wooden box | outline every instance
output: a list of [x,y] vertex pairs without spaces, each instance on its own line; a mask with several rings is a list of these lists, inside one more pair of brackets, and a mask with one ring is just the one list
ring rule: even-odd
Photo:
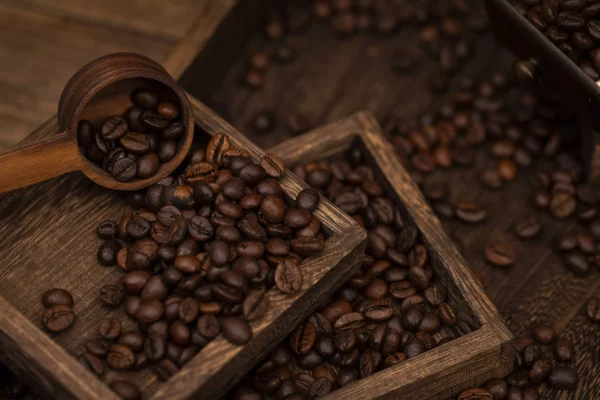
[[426,203],[418,188],[395,156],[393,146],[384,138],[374,117],[369,112],[360,112],[350,117],[289,140],[271,149],[285,159],[288,169],[296,164],[320,161],[341,153],[349,147],[355,145],[362,149],[369,165],[379,173],[379,182],[384,183],[389,195],[394,198],[401,210],[421,233],[421,237],[430,254],[435,275],[448,291],[449,302],[456,311],[459,318],[469,324],[473,332],[346,386],[331,393],[327,398],[352,399],[364,399],[383,398],[409,400],[446,399],[466,388],[477,386],[491,378],[505,376],[513,367],[514,350],[511,342],[512,336],[495,307],[487,297],[449,238],[443,231],[440,223]]
[[580,154],[587,168],[589,180],[596,184],[600,183],[600,81],[595,82],[589,77],[555,45],[538,30],[506,0],[486,0],[485,4],[494,36],[517,56],[524,60],[532,60],[537,64],[536,73],[536,78],[546,89],[550,89],[566,100],[565,104],[574,112],[577,118],[577,126],[572,130],[572,134],[579,135],[580,145]]
[[[100,240],[95,235],[95,226],[104,219],[117,218],[127,207],[120,194],[99,187],[79,173],[74,173],[0,196],[0,354],[3,361],[29,384],[41,392],[60,399],[117,399],[116,395],[101,381],[76,360],[75,356],[84,350],[84,342],[95,337],[98,324],[104,317],[115,316],[123,322],[125,331],[134,324],[121,307],[115,310],[106,309],[97,298],[102,285],[117,282],[122,274],[113,269],[100,266],[95,257]],[[124,372],[117,375],[135,382],[142,389],[143,399],[217,398],[231,386],[326,298],[360,265],[366,242],[366,233],[360,226],[325,199],[315,213],[329,237],[322,255],[305,259],[302,265],[304,279],[302,291],[290,296],[273,289],[267,292],[271,306],[264,318],[252,323],[253,337],[245,346],[234,346],[220,336],[205,347],[173,377],[161,384],[150,367],[140,372]],[[42,305],[39,297],[46,290],[55,287],[67,289],[73,294],[77,320],[68,330],[57,335],[47,334],[41,330]],[[225,131],[234,146],[248,150],[256,161],[264,153],[245,137],[196,100],[191,98],[197,127],[195,137]],[[289,171],[279,180],[287,196],[292,199],[307,186]],[[29,138],[44,138],[57,133],[57,121],[53,117]],[[119,378],[110,370],[105,376],[106,383]]]

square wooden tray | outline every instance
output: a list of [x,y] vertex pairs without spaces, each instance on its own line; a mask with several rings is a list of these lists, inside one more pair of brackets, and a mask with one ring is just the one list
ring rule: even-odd
[[360,112],[348,118],[331,124],[285,142],[271,149],[285,159],[288,168],[300,163],[320,161],[341,153],[352,145],[358,145],[363,151],[370,166],[379,173],[379,181],[386,184],[388,193],[421,233],[421,237],[429,251],[436,279],[447,288],[450,304],[457,312],[459,320],[467,321],[473,332],[335,391],[325,398],[356,399],[367,399],[382,398],[411,400],[446,399],[466,388],[476,386],[493,377],[503,377],[512,369],[514,354],[511,334],[493,305],[442,228],[440,223],[426,203],[418,188],[395,156],[393,147],[383,136],[376,120],[370,112]]
[[[74,356],[81,352],[85,341],[96,336],[97,325],[105,316],[115,316],[123,322],[125,330],[135,325],[120,306],[117,310],[107,310],[98,300],[100,286],[118,281],[121,275],[114,269],[101,267],[96,260],[96,251],[100,242],[95,235],[95,226],[104,219],[118,217],[127,207],[119,194],[99,187],[79,173],[74,173],[0,196],[0,353],[2,360],[33,387],[56,398],[117,399],[116,395],[102,382],[77,361]],[[251,323],[254,338],[244,346],[234,346],[222,338],[215,339],[166,383],[159,382],[151,368],[138,372],[127,372],[117,374],[134,382],[141,388],[145,399],[181,399],[193,397],[207,399],[219,397],[335,290],[360,264],[366,243],[366,233],[356,223],[325,199],[315,213],[329,236],[323,253],[317,257],[306,258],[302,264],[304,282],[301,292],[291,296],[284,295],[273,289],[267,293],[272,307],[261,320]],[[49,335],[41,330],[41,292],[54,287],[65,288],[73,294],[77,319],[70,329],[57,335]],[[226,132],[234,146],[246,149],[256,161],[264,152],[198,101],[192,98],[197,129],[196,136]],[[289,171],[279,181],[287,196],[293,199],[306,185]],[[34,133],[31,138],[44,138],[57,133],[54,117]],[[106,373],[106,382],[117,379],[113,371]]]

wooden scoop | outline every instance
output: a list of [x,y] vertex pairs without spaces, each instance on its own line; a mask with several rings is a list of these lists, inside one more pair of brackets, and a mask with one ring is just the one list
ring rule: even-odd
[[[115,53],[97,59],[84,66],[69,80],[62,93],[58,108],[58,125],[61,132],[55,137],[26,146],[4,154],[0,155],[0,194],[53,178],[69,172],[80,170],[89,178],[98,184],[108,188],[122,190],[135,190],[150,186],[171,173],[180,165],[186,156],[192,143],[194,128],[193,113],[188,99],[183,91],[161,65],[144,56],[132,53]],[[151,88],[163,99],[178,103],[181,109],[181,119],[185,127],[185,132],[179,140],[177,154],[173,159],[161,165],[156,175],[146,179],[138,179],[128,182],[121,182],[88,159],[81,153],[77,141],[77,131],[79,120],[86,119],[96,126],[110,116],[121,114],[133,104],[130,99],[131,94],[136,88]]]

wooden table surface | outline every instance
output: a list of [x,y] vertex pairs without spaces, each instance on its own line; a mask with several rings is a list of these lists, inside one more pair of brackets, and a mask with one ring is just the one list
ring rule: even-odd
[[[303,35],[290,37],[288,41],[299,53],[299,59],[289,65],[271,67],[265,88],[257,92],[239,86],[240,76],[244,68],[244,56],[250,49],[261,47],[264,42],[262,35],[252,36],[236,62],[227,69],[226,76],[215,93],[207,94],[202,91],[203,82],[211,80],[197,64],[186,72],[182,84],[221,114],[260,145],[268,147],[291,137],[283,118],[289,112],[300,112],[309,118],[312,127],[341,118],[361,109],[368,109],[381,119],[391,114],[401,117],[417,116],[444,99],[432,96],[425,83],[433,70],[433,63],[425,60],[411,75],[396,75],[390,68],[390,58],[399,51],[413,51],[418,48],[415,31],[408,28],[385,40],[371,35],[356,36],[350,40],[341,40],[332,36],[327,27],[316,25]],[[518,240],[510,232],[510,226],[515,219],[532,211],[529,200],[531,192],[527,177],[534,169],[526,172],[497,192],[491,192],[482,188],[476,171],[489,160],[479,156],[476,167],[456,169],[438,174],[434,178],[446,180],[451,184],[451,201],[477,199],[487,208],[490,217],[483,225],[469,226],[456,222],[453,226],[455,234],[463,243],[465,256],[471,268],[481,277],[487,294],[508,319],[514,334],[525,334],[532,324],[545,323],[554,325],[561,335],[574,341],[577,353],[575,364],[581,380],[577,392],[554,392],[545,388],[542,392],[550,399],[595,399],[600,395],[600,324],[592,324],[583,313],[586,301],[600,291],[600,278],[597,270],[585,278],[577,278],[566,270],[560,259],[549,247],[552,239],[558,233],[576,228],[575,222],[559,222],[541,213],[544,228],[540,236],[526,242]],[[489,32],[478,37],[473,59],[462,71],[484,78],[494,71],[506,71],[513,59],[507,51],[498,46]],[[514,245],[518,259],[513,269],[501,270],[490,266],[483,260],[483,251],[489,240],[503,238]],[[249,127],[255,113],[264,108],[273,109],[279,118],[277,128],[271,133],[261,134],[253,133]],[[49,3],[42,0],[31,0],[26,3]]]

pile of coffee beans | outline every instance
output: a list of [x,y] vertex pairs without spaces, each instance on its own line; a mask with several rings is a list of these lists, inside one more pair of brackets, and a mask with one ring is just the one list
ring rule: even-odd
[[[414,71],[428,57],[437,65],[431,77],[430,89],[435,92],[442,92],[448,88],[454,76],[474,54],[474,34],[484,32],[488,27],[487,17],[479,7],[474,8],[466,1],[411,0],[398,2],[383,0],[315,0],[306,2],[292,2],[276,11],[264,27],[264,43],[248,54],[242,80],[247,87],[258,90],[265,86],[269,70],[273,64],[287,64],[293,62],[299,55],[287,42],[287,37],[305,34],[314,24],[327,24],[332,34],[341,39],[348,39],[358,35],[376,34],[383,39],[391,39],[403,27],[417,27],[419,48],[408,50],[402,48],[390,59],[390,67],[399,74],[406,74]],[[270,109],[261,109],[256,115],[250,127],[257,133],[266,133],[277,127],[277,117]],[[310,129],[310,117],[299,113],[293,113],[284,117],[286,127],[293,135],[302,133]]]
[[515,9],[521,14],[537,29],[541,32],[554,44],[586,74],[594,81],[598,80],[600,76],[600,28],[600,4],[594,1],[582,0],[510,0]]
[[[254,162],[246,151],[232,147],[226,134],[219,133],[212,137],[205,150],[197,149],[191,155],[191,162],[181,176],[165,178],[145,191],[130,194],[129,199],[136,211],[123,214],[118,222],[109,220],[100,223],[97,228],[97,236],[104,240],[97,253],[99,263],[105,267],[116,266],[124,272],[119,283],[101,287],[100,299],[107,307],[116,307],[124,303],[127,315],[137,322],[137,329],[122,333],[121,320],[107,317],[99,325],[97,338],[86,343],[81,359],[97,376],[103,376],[106,366],[114,370],[137,370],[153,365],[159,379],[167,380],[205,346],[219,335],[236,345],[243,345],[253,337],[249,322],[260,319],[270,307],[265,293],[272,287],[288,295],[301,291],[303,280],[300,264],[305,256],[318,254],[323,250],[325,238],[319,221],[312,213],[319,206],[320,196],[314,189],[305,189],[298,194],[295,204],[288,203],[278,180],[285,172],[283,161],[275,154],[265,154],[258,164]],[[138,398],[140,393],[130,382],[117,381],[110,386],[124,398]]]
[[437,281],[430,260],[428,250],[421,241],[419,231],[411,224],[392,194],[388,193],[376,172],[364,162],[362,151],[352,147],[339,159],[294,167],[294,172],[368,230],[368,243],[361,270],[351,277],[328,304],[305,321],[256,368],[238,388],[232,389],[232,398],[254,398],[267,394],[277,399],[290,398],[313,398],[325,396],[337,388],[418,355],[470,332],[472,327],[455,312],[444,286]]
[[54,288],[44,292],[41,298],[41,301],[45,309],[42,316],[42,325],[47,331],[56,333],[63,331],[68,328],[74,323],[76,316],[73,310],[74,302],[71,294],[66,290],[58,288]]
[[534,400],[541,399],[538,392],[538,386],[544,383],[555,389],[574,389],[578,382],[577,371],[570,365],[576,356],[573,344],[567,339],[557,337],[554,329],[550,326],[542,325],[534,328],[531,333],[531,338],[519,337],[515,340],[516,356],[513,372],[503,379],[492,379],[488,381],[480,388],[467,389],[458,395],[457,400],[495,400],[499,399],[514,400]]
[[111,116],[96,127],[89,121],[83,120],[79,122],[77,135],[80,151],[91,161],[95,163],[120,182],[129,182],[135,179],[145,179],[156,175],[162,163],[166,163],[174,158],[178,149],[178,142],[185,132],[185,127],[180,118],[181,111],[179,104],[165,100],[161,100],[159,95],[150,89],[141,88],[134,91],[131,95],[131,99],[134,105],[127,109],[124,114]]

